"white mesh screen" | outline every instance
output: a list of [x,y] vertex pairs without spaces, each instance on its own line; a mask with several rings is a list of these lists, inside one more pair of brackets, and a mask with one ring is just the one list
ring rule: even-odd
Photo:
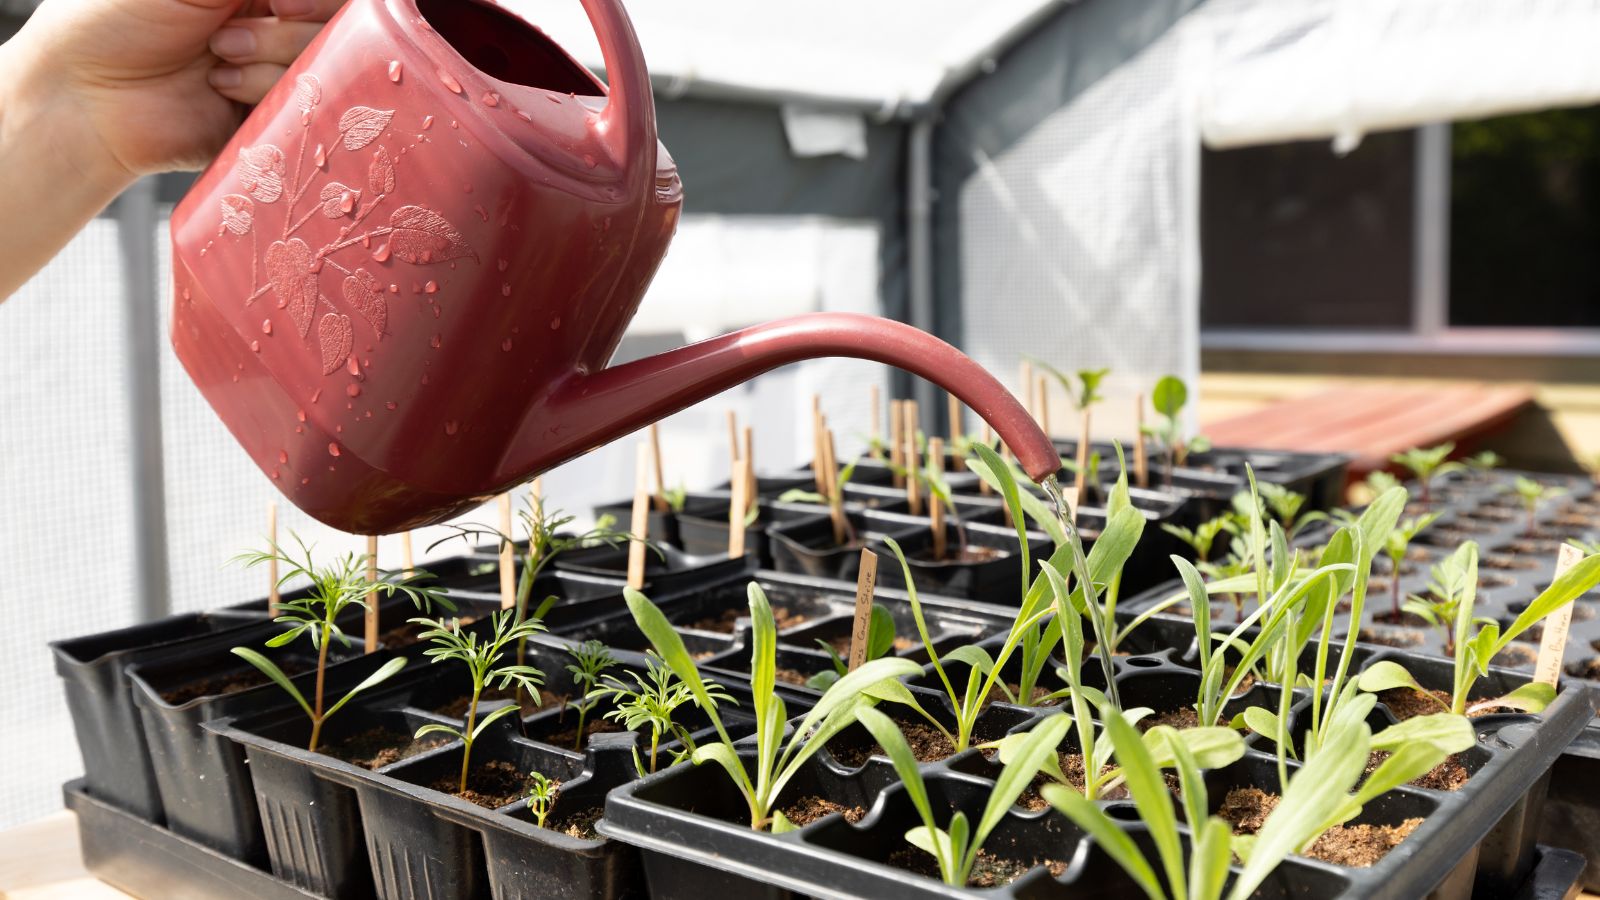
[[[1000,156],[975,160],[978,168],[961,190],[961,255],[964,350],[1017,389],[1020,357],[1029,354],[1063,370],[1109,367],[1113,372],[1096,413],[1095,435],[1127,437],[1133,434],[1133,397],[1163,374],[1177,374],[1194,386],[1198,372],[1198,306],[1195,223],[1197,143],[1183,93],[1181,28],[1176,28],[1043,120]],[[1052,385],[1052,431],[1065,436],[1077,433],[1064,393]]]
[[0,482],[4,487],[0,524],[0,606],[7,624],[0,645],[0,715],[8,739],[0,742],[0,828],[32,818],[60,805],[59,783],[82,772],[64,700],[46,642],[132,623],[136,610],[132,566],[130,434],[122,380],[127,367],[118,229],[114,219],[96,219],[41,273],[0,306],[0,411]]

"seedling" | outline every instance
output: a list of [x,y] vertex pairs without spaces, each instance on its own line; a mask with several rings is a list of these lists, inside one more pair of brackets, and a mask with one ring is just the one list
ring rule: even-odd
[[1536,516],[1541,503],[1565,493],[1564,489],[1522,476],[1517,476],[1512,484],[1521,501],[1527,514],[1526,533],[1533,534],[1537,528]]
[[312,726],[307,750],[317,751],[322,725],[356,695],[389,679],[407,664],[402,657],[387,662],[325,710],[324,686],[329,646],[334,639],[349,648],[349,640],[336,622],[343,611],[352,606],[366,609],[366,596],[405,594],[419,609],[430,610],[435,603],[452,612],[455,608],[439,587],[422,583],[433,578],[427,571],[414,570],[408,574],[382,572],[376,581],[368,581],[368,556],[347,553],[328,566],[318,568],[313,561],[311,549],[296,535],[300,555],[292,557],[273,542],[266,551],[251,551],[234,559],[248,567],[271,563],[280,564],[281,573],[276,586],[281,590],[288,582],[305,577],[310,583],[306,596],[279,603],[275,622],[289,626],[287,630],[265,642],[268,647],[283,647],[305,634],[318,654],[314,691],[310,703],[277,664],[255,650],[240,646],[230,651],[251,664],[290,695],[309,717]]
[[967,884],[984,842],[1003,819],[1017,799],[1027,788],[1047,757],[1054,758],[1056,748],[1071,723],[1065,715],[1052,715],[1036,725],[1016,747],[1012,760],[1005,765],[975,827],[962,811],[956,811],[942,829],[934,816],[926,785],[913,752],[893,720],[876,709],[862,707],[856,716],[885,750],[923,824],[908,831],[905,836],[908,842],[934,856],[937,861],[942,882],[962,888]]
[[1155,411],[1164,419],[1161,423],[1146,426],[1146,433],[1161,442],[1167,457],[1166,482],[1169,488],[1172,484],[1173,469],[1185,464],[1188,454],[1208,449],[1211,443],[1201,435],[1185,438],[1180,417],[1188,399],[1188,388],[1181,378],[1171,375],[1164,375],[1158,380],[1151,394],[1151,401]]
[[1433,478],[1464,468],[1461,463],[1446,461],[1455,448],[1453,441],[1430,448],[1415,448],[1391,456],[1390,461],[1411,472],[1419,483],[1421,503],[1431,504],[1431,489]]
[[[873,604],[870,612],[865,660],[872,660],[884,657],[892,651],[895,638],[895,624],[888,610],[877,604]],[[841,677],[848,673],[848,665],[830,642],[817,638],[817,643],[822,650],[829,655],[833,668],[816,673],[806,680],[806,686],[814,690],[825,691]]]
[[1263,482],[1257,485],[1261,500],[1265,503],[1267,510],[1281,525],[1290,538],[1294,538],[1305,525],[1320,518],[1311,516],[1301,519],[1300,512],[1307,500],[1306,496],[1280,485],[1267,482]]
[[677,486],[663,490],[662,495],[670,510],[675,513],[681,513],[686,505],[688,490],[681,481]]
[[1099,391],[1101,385],[1110,373],[1110,368],[1090,369],[1081,369],[1076,371],[1076,383],[1074,383],[1074,376],[1036,358],[1028,357],[1033,365],[1049,373],[1061,386],[1078,410],[1083,410],[1105,399]]
[[1486,478],[1493,470],[1504,466],[1506,462],[1505,458],[1494,452],[1486,450],[1461,461],[1478,479]]
[[560,786],[558,782],[553,781],[542,773],[535,771],[528,776],[528,787],[529,791],[527,799],[529,811],[534,817],[538,827],[544,828],[548,817],[554,806]]
[[1502,631],[1498,621],[1474,619],[1474,606],[1478,577],[1478,548],[1476,542],[1467,542],[1456,552],[1467,575],[1454,622],[1454,673],[1450,703],[1445,703],[1420,686],[1405,668],[1394,661],[1381,661],[1368,668],[1358,680],[1361,690],[1375,692],[1401,687],[1410,687],[1436,702],[1446,711],[1460,715],[1502,706],[1532,712],[1542,711],[1555,697],[1555,687],[1541,682],[1526,683],[1506,695],[1469,703],[1472,687],[1494,659],[1510,642],[1559,609],[1600,583],[1600,556],[1588,555],[1557,577]]
[[578,712],[577,729],[573,750],[581,750],[585,736],[585,720],[587,715],[599,702],[599,698],[594,695],[593,690],[598,684],[600,675],[604,670],[617,665],[617,661],[606,646],[599,641],[590,639],[567,648],[574,661],[565,667],[573,677],[575,698],[569,705]]
[[1418,517],[1409,518],[1397,523],[1384,540],[1383,551],[1390,561],[1390,575],[1392,610],[1392,618],[1398,621],[1401,613],[1400,586],[1403,565],[1411,542],[1417,535],[1440,518],[1438,513],[1428,513]]
[[[605,675],[601,684],[592,691],[590,696],[597,699],[609,697],[613,707],[604,716],[618,722],[631,732],[649,728],[650,742],[648,768],[634,748],[635,768],[641,777],[657,770],[659,746],[662,738],[670,734],[682,744],[668,764],[674,765],[693,754],[695,744],[688,730],[673,717],[684,704],[696,701],[694,693],[653,651],[646,656],[646,674],[642,677],[636,670],[624,672],[634,681],[632,685],[615,675]],[[714,703],[735,702],[720,685],[709,679],[703,679],[706,695]]]
[[783,790],[805,762],[839,732],[854,722],[858,711],[874,702],[867,689],[892,686],[909,696],[909,691],[897,679],[921,672],[921,667],[910,660],[894,657],[870,661],[840,679],[826,691],[785,741],[786,705],[775,692],[777,630],[770,603],[758,583],[752,582],[747,590],[753,628],[750,682],[756,726],[754,752],[757,770],[752,774],[718,715],[716,703],[676,630],[660,610],[638,591],[625,589],[624,596],[634,621],[672,672],[685,684],[717,733],[717,742],[698,745],[690,756],[696,765],[713,761],[724,769],[747,803],[752,830],[790,831],[792,824],[773,808]]
[[1233,520],[1229,514],[1223,514],[1198,524],[1193,530],[1186,527],[1165,523],[1161,525],[1162,530],[1178,538],[1195,551],[1197,563],[1204,564],[1209,561],[1217,538],[1222,535],[1234,533]]
[[536,705],[540,704],[539,687],[544,681],[544,673],[534,667],[521,664],[501,664],[508,646],[546,630],[541,619],[549,604],[534,617],[518,621],[513,610],[498,611],[490,617],[492,636],[480,642],[478,631],[463,632],[458,618],[448,621],[419,618],[409,620],[427,628],[421,637],[433,645],[423,652],[434,663],[456,659],[467,667],[472,686],[463,729],[459,730],[441,723],[430,723],[420,727],[413,737],[419,738],[432,733],[448,734],[462,741],[463,747],[458,793],[465,793],[473,744],[494,721],[521,710],[516,701],[491,711],[477,722],[478,703],[485,687],[493,686],[502,691],[511,686],[514,695],[525,692]]
[[1404,605],[1403,609],[1423,619],[1442,632],[1446,655],[1454,656],[1454,627],[1458,611],[1465,592],[1467,575],[1464,556],[1459,550],[1432,567],[1430,585],[1426,596],[1412,595]]

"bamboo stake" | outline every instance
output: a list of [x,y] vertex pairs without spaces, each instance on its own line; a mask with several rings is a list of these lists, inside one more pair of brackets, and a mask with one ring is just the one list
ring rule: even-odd
[[746,489],[744,511],[747,515],[750,508],[755,504],[758,493],[758,481],[755,472],[753,449],[753,427],[745,426],[742,430],[742,449],[741,458],[746,461],[747,465],[745,473]]
[[1148,459],[1144,421],[1144,394],[1138,394],[1135,401],[1136,411],[1136,433],[1134,459],[1136,485],[1141,488],[1149,488],[1149,478]]
[[903,401],[893,399],[890,404],[890,455],[891,466],[893,470],[892,485],[896,488],[903,488],[905,483],[904,476],[901,470],[905,469],[903,438]]
[[[983,423],[982,440],[985,445],[993,446],[994,433],[992,427],[986,422]],[[992,494],[993,490],[987,480],[980,479],[979,488],[981,494],[987,496]]]
[[1021,391],[1026,410],[1030,416],[1035,416],[1035,385],[1032,364],[1025,359],[1020,362],[1020,373]]
[[871,446],[870,454],[873,459],[883,459],[882,444],[883,440],[882,429],[881,388],[877,385],[871,385],[870,390],[871,422],[870,430]]
[[825,494],[827,481],[819,461],[823,451],[823,433],[826,426],[826,420],[821,410],[820,395],[813,393],[812,398],[813,473],[816,493]]
[[853,672],[865,662],[870,630],[871,613],[875,588],[878,556],[870,550],[863,547],[859,563],[851,641],[847,669]]
[[825,429],[823,442],[824,458],[824,476],[827,483],[825,495],[830,511],[830,519],[836,545],[844,545],[847,533],[847,523],[842,504],[833,434]]
[[649,427],[649,439],[651,451],[655,490],[654,501],[657,511],[665,513],[669,511],[669,504],[666,498],[660,437],[658,423],[652,423]]
[[[366,596],[364,654],[371,654],[378,650],[379,629],[379,604],[376,590],[371,590]],[[378,547],[378,538],[374,535],[367,537],[366,577],[369,584],[375,584],[378,579],[377,559]]]
[[920,455],[916,446],[918,419],[917,400],[905,400],[902,406],[904,422],[902,428],[904,444],[903,453],[907,475],[905,486],[910,515],[921,515],[921,496],[918,480],[917,470],[920,464]]
[[647,443],[641,442],[636,449],[636,468],[635,491],[633,499],[627,572],[627,585],[636,590],[642,589],[645,581],[646,555],[649,520],[648,482],[650,478],[651,454]]
[[401,543],[401,551],[403,568],[406,578],[412,577],[415,572],[412,534],[410,530],[401,533],[400,537]]
[[963,417],[963,407],[959,399],[952,393],[948,393],[947,398],[947,414],[949,421],[948,433],[951,448],[956,448],[960,446],[964,438]]
[[1038,419],[1041,429],[1047,437],[1051,436],[1050,407],[1048,384],[1045,377],[1041,375],[1037,379],[1037,403]]
[[[543,518],[542,484],[542,476],[533,479],[529,487],[530,521],[537,522]],[[533,566],[539,562],[542,551],[536,544],[533,532],[534,525],[530,524],[530,532],[528,538],[528,565]]]
[[279,612],[280,598],[279,585],[277,530],[277,505],[275,501],[269,501],[267,534],[270,548],[273,554],[268,561],[268,578],[269,582],[268,603],[269,618],[276,618]]
[[[930,490],[929,497],[929,507],[931,522],[934,554],[936,559],[942,560],[946,557],[947,545],[943,503]],[[944,470],[944,441],[937,436],[928,440],[928,464],[935,477],[943,478]]]
[[1086,490],[1090,440],[1091,408],[1086,405],[1082,412],[1081,432],[1077,448],[1077,470],[1074,481],[1075,497],[1072,513],[1073,522],[1076,522],[1077,509],[1083,504]]
[[732,490],[729,507],[729,530],[728,553],[731,560],[741,558],[745,555],[746,535],[746,514],[743,509],[747,506],[750,478],[750,465],[748,459],[738,458],[733,464],[730,480]]
[[729,460],[730,466],[738,461],[740,456],[738,435],[737,416],[733,410],[729,409],[726,414],[730,456]]
[[[1537,659],[1534,679],[1556,687],[1562,672],[1562,664],[1568,638],[1573,607],[1573,603],[1567,603],[1549,615],[1543,622],[1540,652]],[[1583,559],[1582,551],[1568,544],[1563,544],[1559,549],[1555,572],[1551,580],[1558,578]]]
[[509,492],[499,496],[499,522],[502,539],[499,551],[499,575],[501,602],[501,609],[511,609],[515,606],[514,547],[512,541],[512,501]]

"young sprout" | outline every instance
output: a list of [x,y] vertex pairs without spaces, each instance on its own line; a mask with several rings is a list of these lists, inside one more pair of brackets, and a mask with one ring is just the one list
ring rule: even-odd
[[1195,551],[1197,563],[1204,564],[1209,561],[1215,541],[1220,535],[1236,533],[1233,516],[1224,514],[1198,524],[1193,530],[1188,528],[1167,523],[1161,525],[1162,530],[1176,537]]
[[567,648],[574,661],[565,667],[573,677],[575,698],[568,704],[578,712],[577,731],[573,749],[581,751],[585,737],[585,722],[587,714],[598,704],[599,698],[594,695],[593,690],[597,685],[601,672],[616,665],[617,661],[608,648],[600,641],[591,639]]
[[1151,401],[1155,410],[1162,418],[1163,422],[1145,426],[1145,433],[1159,440],[1167,455],[1166,482],[1169,487],[1172,483],[1173,469],[1184,465],[1189,453],[1202,451],[1209,448],[1210,442],[1202,436],[1184,438],[1181,420],[1182,411],[1188,400],[1188,388],[1181,378],[1171,375],[1165,375],[1158,380],[1151,394]]
[[[869,661],[887,656],[893,649],[895,637],[895,624],[889,611],[880,605],[873,604],[870,612],[866,650],[864,659]],[[816,642],[822,650],[829,655],[833,668],[816,673],[806,680],[806,686],[814,690],[825,691],[841,677],[848,673],[847,661],[840,656],[831,643],[819,638]]]
[[1321,516],[1301,518],[1300,512],[1308,498],[1304,495],[1277,484],[1262,481],[1258,486],[1259,493],[1269,512],[1282,526],[1289,537],[1293,539],[1304,525],[1321,518]]
[[636,624],[674,674],[687,685],[697,705],[708,716],[718,740],[695,747],[691,757],[696,765],[713,761],[725,770],[747,803],[750,827],[754,830],[790,831],[793,825],[774,808],[780,795],[807,760],[837,734],[855,721],[857,711],[874,702],[868,691],[912,696],[898,679],[921,672],[921,667],[911,660],[894,657],[867,662],[829,688],[785,740],[787,711],[782,698],[775,693],[777,630],[770,603],[757,582],[750,583],[748,593],[753,627],[750,683],[756,727],[753,750],[757,766],[753,774],[716,712],[716,703],[677,631],[656,606],[637,590],[625,589],[624,596]]
[[538,689],[545,677],[539,669],[524,664],[501,664],[508,645],[525,639],[545,630],[540,616],[516,622],[513,610],[502,610],[491,615],[492,636],[480,642],[477,631],[462,632],[459,618],[446,621],[421,618],[409,620],[428,629],[420,636],[434,645],[423,652],[434,663],[456,659],[467,667],[472,686],[463,729],[459,730],[439,723],[431,723],[420,727],[413,737],[420,738],[431,733],[444,733],[462,740],[463,748],[458,793],[466,792],[472,745],[494,721],[521,710],[516,701],[495,709],[476,722],[478,702],[485,687],[494,686],[501,690],[512,687],[514,695],[525,692],[537,706],[540,701]]
[[1513,486],[1527,512],[1526,533],[1532,535],[1537,529],[1536,516],[1541,503],[1565,493],[1564,489],[1522,476],[1516,476]]
[[1454,629],[1457,614],[1465,592],[1467,574],[1464,555],[1459,551],[1432,566],[1428,596],[1412,595],[1403,608],[1442,631],[1446,655],[1455,656]]
[[1110,368],[1090,369],[1080,369],[1076,371],[1076,385],[1073,376],[1043,361],[1033,357],[1025,357],[1035,366],[1049,373],[1061,386],[1072,402],[1075,408],[1082,410],[1104,400],[1104,396],[1098,392],[1101,385],[1110,373]]
[[862,707],[855,715],[885,750],[906,792],[923,824],[907,832],[905,838],[912,845],[933,855],[937,861],[941,879],[946,885],[965,887],[984,843],[1032,781],[1047,757],[1052,758],[1070,723],[1065,715],[1052,715],[1035,726],[1015,748],[1012,760],[1007,763],[988,798],[978,822],[974,826],[962,811],[954,812],[945,828],[940,826],[934,815],[927,789],[914,753],[894,721],[876,709]]
[[1438,702],[1446,711],[1461,715],[1502,706],[1532,712],[1542,711],[1555,697],[1555,688],[1542,682],[1527,683],[1505,695],[1468,704],[1472,687],[1494,659],[1509,643],[1554,612],[1600,584],[1600,556],[1588,555],[1555,579],[1503,630],[1494,619],[1474,619],[1474,606],[1478,577],[1478,548],[1475,542],[1466,542],[1457,552],[1460,566],[1466,573],[1454,624],[1454,675],[1450,702],[1446,704],[1421,687],[1403,666],[1393,661],[1379,661],[1362,673],[1358,683],[1362,691],[1377,692],[1407,686]]
[[683,511],[686,504],[688,492],[684,484],[681,482],[675,487],[663,489],[663,498],[672,512],[679,513]]
[[554,806],[561,784],[534,770],[528,777],[528,807],[535,820],[538,827],[544,828],[548,817]]
[[[662,738],[669,734],[677,739],[683,747],[673,755],[669,765],[674,765],[693,754],[696,746],[688,730],[674,719],[675,712],[685,704],[696,701],[693,692],[653,651],[646,656],[646,674],[642,677],[636,670],[624,672],[634,681],[632,685],[615,675],[607,674],[590,696],[597,699],[610,697],[612,708],[604,716],[620,723],[629,731],[641,731],[648,726],[650,738],[649,763],[647,768],[634,748],[634,758],[637,772],[641,776],[657,771],[659,746]],[[709,679],[703,679],[706,695],[713,703],[735,702],[720,685]]]
[[234,559],[250,568],[274,560],[282,565],[278,588],[303,577],[311,582],[304,597],[280,602],[277,622],[289,626],[287,630],[265,642],[267,647],[282,647],[305,634],[318,654],[314,691],[310,703],[275,663],[255,650],[240,646],[230,651],[251,664],[287,692],[306,713],[312,724],[307,750],[316,752],[323,723],[356,695],[390,678],[407,664],[403,657],[390,660],[325,710],[324,688],[329,646],[335,640],[348,647],[350,642],[336,621],[350,607],[366,608],[366,596],[404,594],[420,609],[430,610],[435,603],[453,612],[455,608],[439,587],[423,583],[433,578],[428,572],[415,570],[408,576],[384,571],[374,583],[367,580],[367,555],[346,554],[323,568],[314,564],[311,549],[295,534],[299,555],[290,555],[273,542],[266,551],[250,551]]
[[1403,563],[1407,555],[1410,543],[1420,533],[1440,518],[1438,513],[1428,513],[1421,516],[1407,519],[1400,522],[1388,533],[1383,545],[1383,552],[1390,561],[1390,577],[1392,606],[1391,615],[1395,622],[1399,620],[1401,612],[1401,594],[1400,587]]
[[1478,478],[1486,478],[1490,472],[1497,468],[1505,466],[1506,459],[1493,451],[1485,450],[1473,456],[1465,458],[1462,463]]
[[1390,461],[1410,471],[1419,483],[1421,503],[1431,504],[1431,486],[1434,478],[1463,468],[1461,463],[1446,461],[1455,448],[1453,441],[1430,448],[1415,448],[1391,456]]

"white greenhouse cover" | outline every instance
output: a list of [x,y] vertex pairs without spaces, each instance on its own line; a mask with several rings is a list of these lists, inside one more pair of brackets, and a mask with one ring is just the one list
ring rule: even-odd
[[1211,0],[1189,17],[1190,37],[1198,39],[1194,61],[1205,70],[1199,86],[1200,127],[1205,143],[1216,148],[1333,137],[1340,148],[1352,148],[1364,133],[1457,119],[1472,119],[1520,111],[1600,103],[1600,0]]
[[[816,0],[801,5],[740,0],[634,0],[628,6],[658,90],[668,96],[693,90],[718,89],[735,93],[833,101],[890,112],[903,103],[923,102],[932,97],[947,77],[1043,11],[1062,5],[1062,0]],[[578,0],[499,0],[504,5],[540,27],[585,65],[603,69],[599,46]]]

